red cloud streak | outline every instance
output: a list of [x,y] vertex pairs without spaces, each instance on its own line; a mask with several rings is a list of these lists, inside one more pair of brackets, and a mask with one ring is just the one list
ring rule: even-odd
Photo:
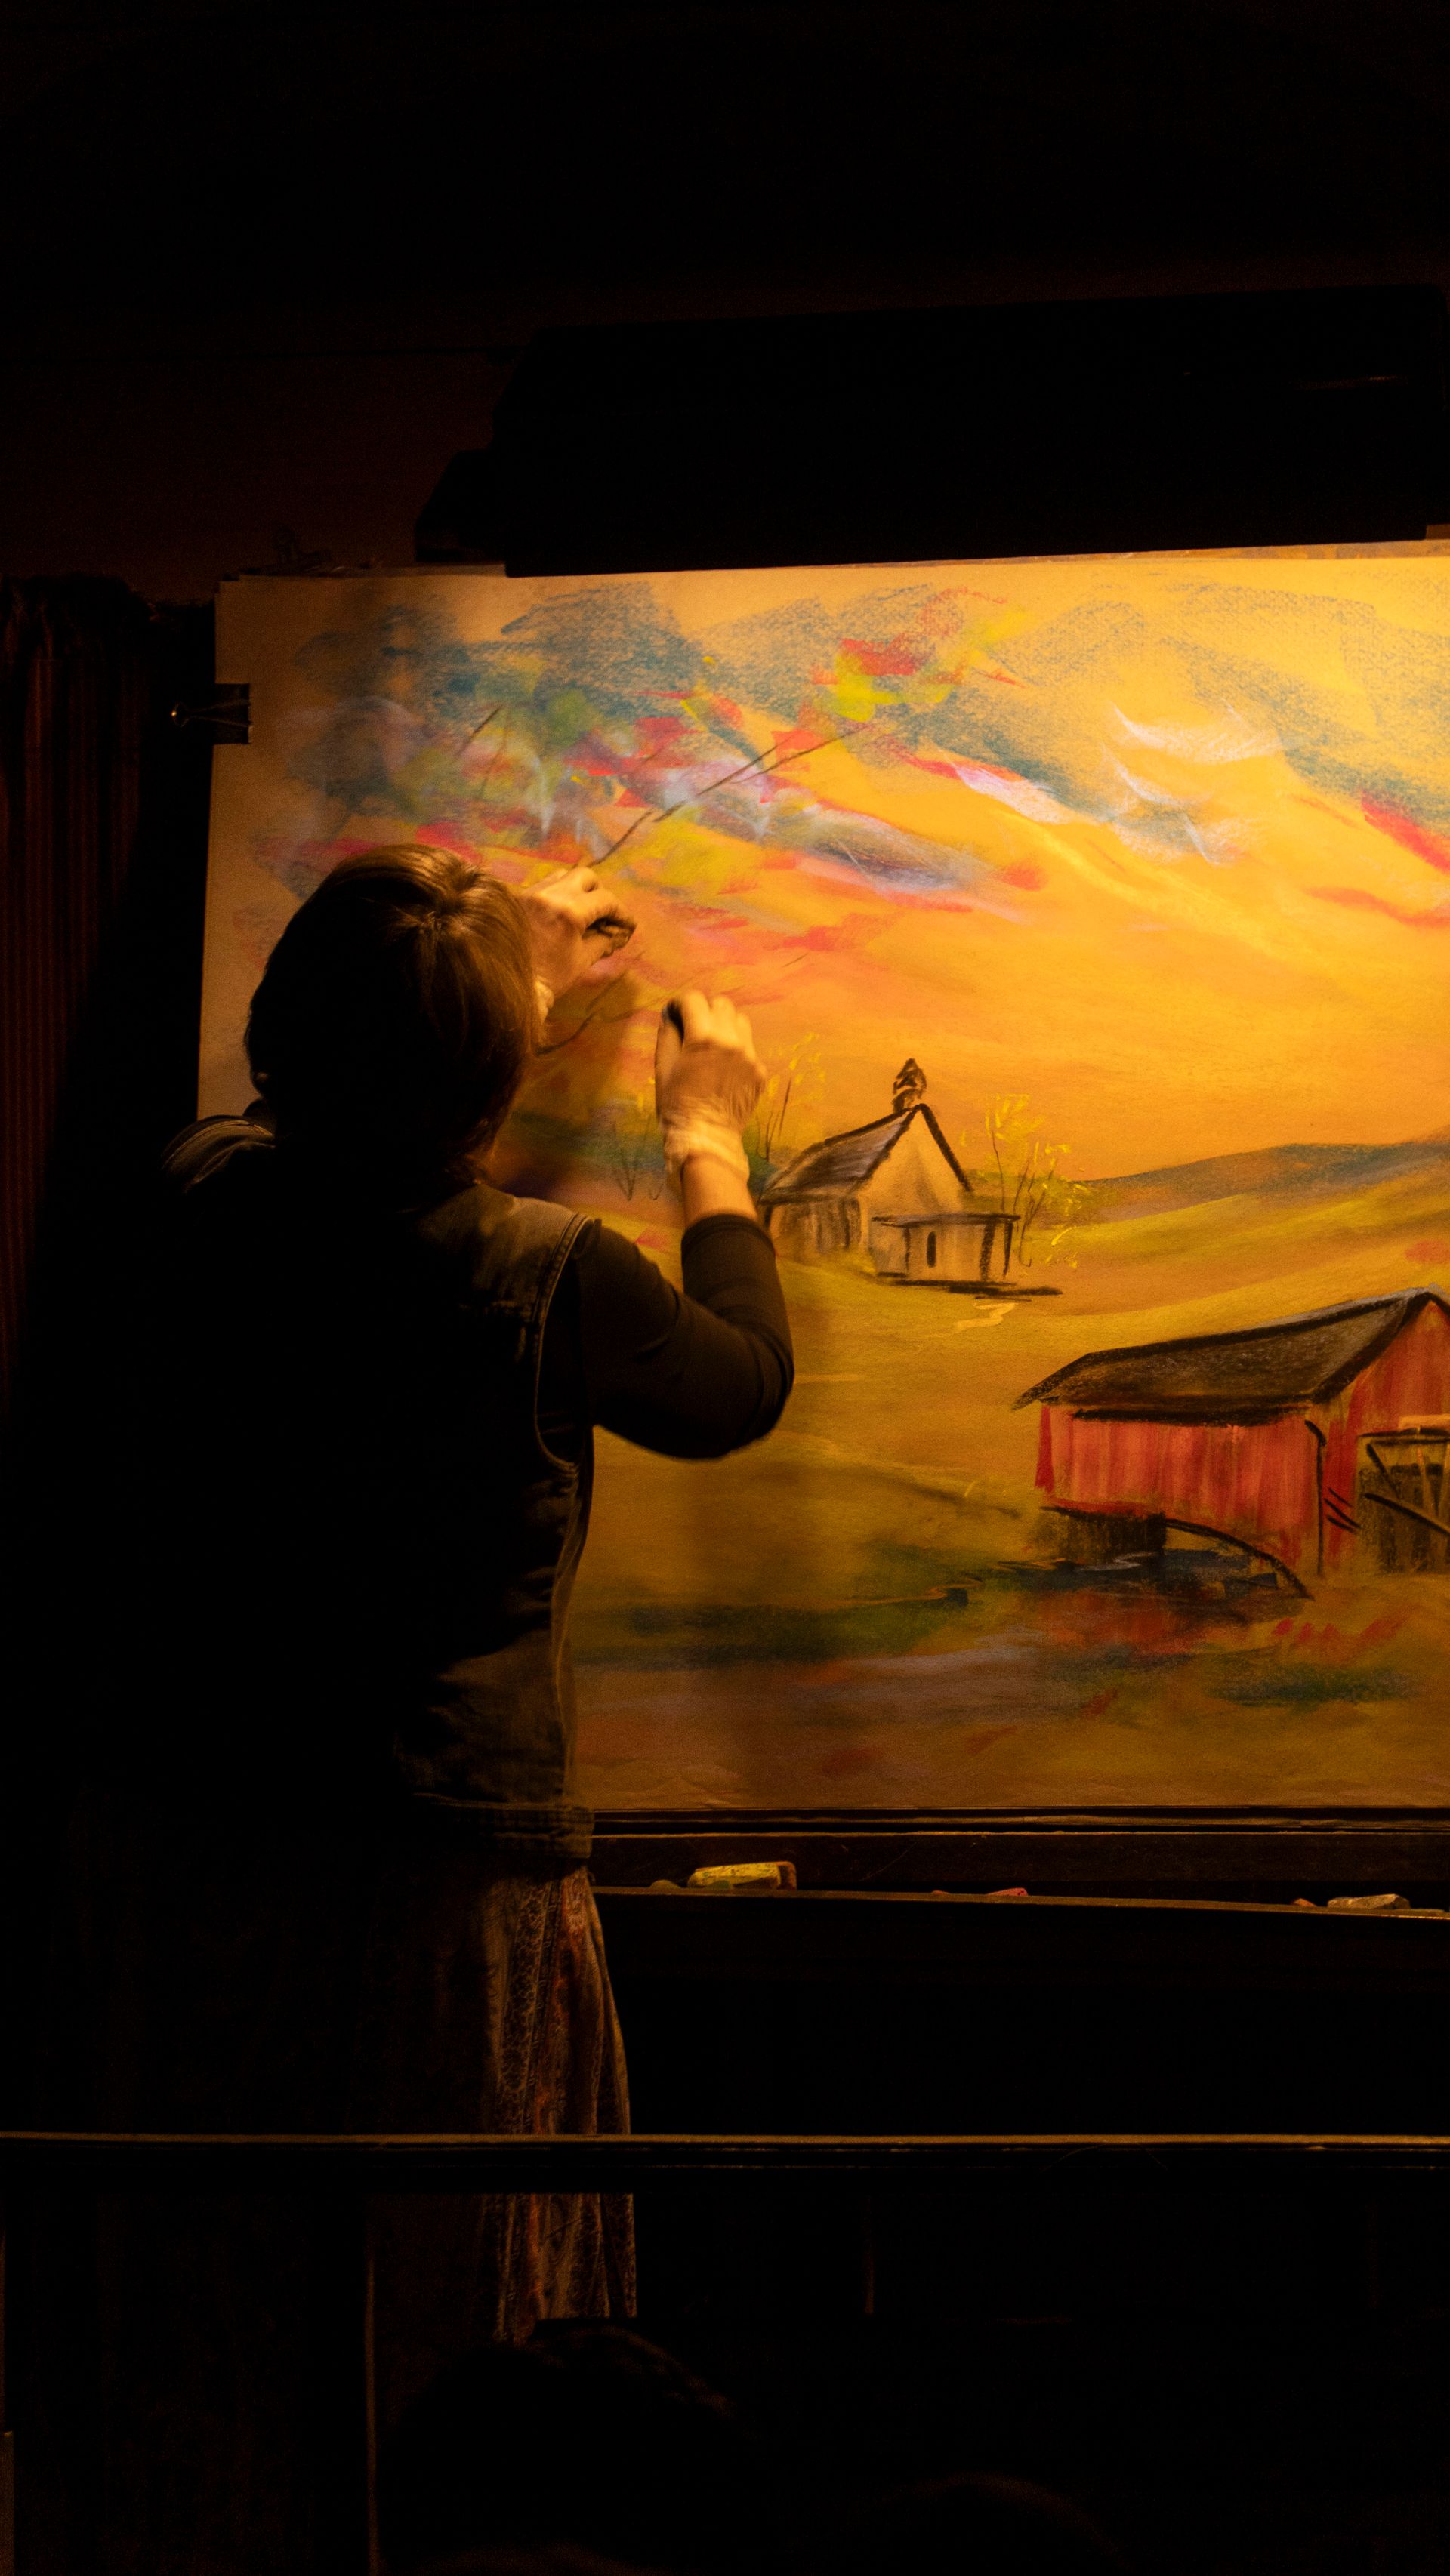
[[1450,874],[1450,840],[1427,829],[1396,809],[1378,804],[1364,796],[1361,800],[1361,813],[1371,826],[1413,852],[1440,873]]
[[1410,911],[1364,889],[1347,887],[1320,887],[1308,889],[1317,899],[1346,907],[1377,912],[1410,929],[1450,929],[1450,905],[1438,906],[1423,912]]

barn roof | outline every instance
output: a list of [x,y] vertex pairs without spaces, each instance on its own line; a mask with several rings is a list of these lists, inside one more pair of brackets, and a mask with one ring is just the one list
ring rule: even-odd
[[1372,1363],[1412,1318],[1430,1304],[1450,1318],[1450,1304],[1434,1290],[1422,1289],[1334,1306],[1248,1330],[1196,1336],[1089,1354],[1041,1381],[1017,1399],[1018,1408],[1037,1401],[1103,1414],[1230,1419],[1259,1416],[1332,1398]]
[[848,1196],[878,1169],[917,1117],[923,1118],[934,1140],[962,1187],[971,1188],[930,1107],[919,1101],[908,1109],[826,1140],[797,1156],[762,1195],[762,1204],[822,1196]]

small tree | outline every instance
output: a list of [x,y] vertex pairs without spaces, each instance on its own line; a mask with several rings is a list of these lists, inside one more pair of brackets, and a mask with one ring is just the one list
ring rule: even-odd
[[1067,1178],[1061,1168],[1069,1149],[1049,1143],[1041,1135],[1043,1121],[1030,1115],[1027,1095],[1003,1095],[988,1104],[984,1124],[992,1163],[984,1177],[995,1192],[999,1209],[1015,1218],[1014,1247],[1020,1267],[1076,1257],[1065,1241],[1081,1217],[1088,1195],[1087,1184]]
[[628,1203],[642,1184],[649,1199],[658,1199],[663,1185],[662,1145],[656,1120],[652,1086],[647,1086],[627,1101],[612,1103],[606,1113],[607,1167]]
[[744,1132],[744,1142],[753,1166],[761,1168],[767,1180],[795,1149],[786,1145],[787,1126],[798,1127],[808,1111],[813,1109],[825,1090],[818,1037],[809,1033],[797,1039],[787,1056],[771,1065],[752,1120]]

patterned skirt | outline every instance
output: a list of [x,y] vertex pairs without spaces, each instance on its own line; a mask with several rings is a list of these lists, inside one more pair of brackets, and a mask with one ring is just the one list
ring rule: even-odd
[[[623,2052],[588,1875],[526,1875],[426,1821],[367,1831],[217,1832],[130,1802],[94,1802],[79,1815],[72,1839],[43,2124],[135,2130],[587,2134],[628,2129]],[[76,2227],[59,2202],[36,2236],[37,2443],[33,2467],[88,2499],[82,2535],[72,2506],[49,2516],[36,2478],[31,2563],[124,2576],[254,2576],[266,2566],[305,2576],[330,2560],[318,2378],[337,2379],[339,2258],[317,2195],[101,2196],[82,2259],[96,2339],[86,2423],[80,2424],[44,2354],[46,2242],[73,2292],[58,2303],[75,2326]],[[380,2433],[447,2363],[484,2339],[524,2339],[541,2318],[631,2315],[635,2305],[632,2211],[627,2197],[424,2195],[379,2197],[369,2207],[375,2396]]]

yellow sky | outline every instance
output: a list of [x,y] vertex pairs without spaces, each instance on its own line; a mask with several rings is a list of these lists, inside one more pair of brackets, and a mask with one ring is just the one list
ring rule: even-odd
[[[1081,1174],[1117,1173],[1279,1142],[1397,1141],[1450,1123],[1445,987],[1450,948],[1450,560],[1427,548],[1394,555],[1103,559],[1086,562],[669,576],[627,585],[631,600],[747,674],[732,685],[747,739],[764,747],[789,721],[791,619],[806,610],[834,636],[888,634],[930,592],[971,630],[957,694],[892,753],[894,722],[787,764],[760,839],[718,814],[647,818],[615,872],[641,923],[617,999],[639,1009],[608,1036],[610,1080],[642,1084],[660,995],[685,980],[734,993],[752,1013],[762,1053],[776,1061],[811,1033],[824,1063],[818,1131],[856,1125],[888,1108],[891,1076],[908,1053],[920,1059],[948,1133],[972,1135],[991,1096],[1024,1092]],[[482,643],[580,585],[415,574],[344,583],[231,585],[221,621],[226,669],[251,676],[256,724],[248,750],[219,752],[208,941],[205,1105],[224,1105],[241,1088],[237,1039],[257,965],[297,897],[280,886],[275,850],[404,836],[391,818],[374,826],[298,777],[296,746],[316,717],[317,686],[298,678],[308,640],[328,626],[363,637],[401,602]],[[821,848],[834,815],[868,820],[944,856],[945,882],[925,891]],[[544,1104],[565,1109],[586,1060],[583,1049],[543,1083]],[[785,634],[786,679],[749,661],[759,627]],[[816,645],[801,648],[800,690],[822,684]],[[771,837],[793,797],[802,812],[795,841]],[[430,837],[426,794],[408,836]],[[437,830],[456,833],[440,786]],[[837,691],[873,685],[836,670]]]
[[[990,1095],[1023,1091],[1083,1174],[1122,1172],[1279,1142],[1394,1141],[1450,1122],[1450,1042],[1445,1003],[1450,947],[1450,838],[1438,865],[1365,818],[1383,748],[1450,803],[1450,699],[1443,748],[1381,742],[1387,723],[1361,670],[1347,669],[1340,631],[1345,602],[1414,635],[1450,636],[1450,565],[1440,558],[1303,561],[1194,559],[1194,601],[1164,603],[1189,568],[1182,561],[977,568],[1015,596],[1020,633],[1094,598],[1141,604],[1157,627],[1209,633],[1221,662],[1283,651],[1285,694],[1313,689],[1348,781],[1316,778],[1304,748],[1186,684],[1179,653],[1148,653],[1104,690],[1060,684],[1085,771],[1116,761],[1145,799],[1186,805],[1218,839],[1223,857],[1145,855],[1109,824],[1063,813],[1050,821],[914,768],[873,765],[844,743],[810,755],[790,772],[825,802],[945,844],[966,842],[991,873],[956,906],[893,901],[843,872],[823,877],[686,823],[647,830],[634,857],[646,966],[724,984],[752,1009],[763,1052],[779,1055],[805,1027],[818,1035],[828,1069],[827,1124],[846,1128],[884,1111],[892,1072],[908,1052],[924,1063],[943,1123],[972,1131]],[[684,935],[655,886],[698,884],[711,914]],[[771,927],[721,939],[718,918],[765,899]],[[840,939],[825,950],[792,943],[791,928]],[[1239,609],[1251,590],[1269,593],[1268,610]]]

